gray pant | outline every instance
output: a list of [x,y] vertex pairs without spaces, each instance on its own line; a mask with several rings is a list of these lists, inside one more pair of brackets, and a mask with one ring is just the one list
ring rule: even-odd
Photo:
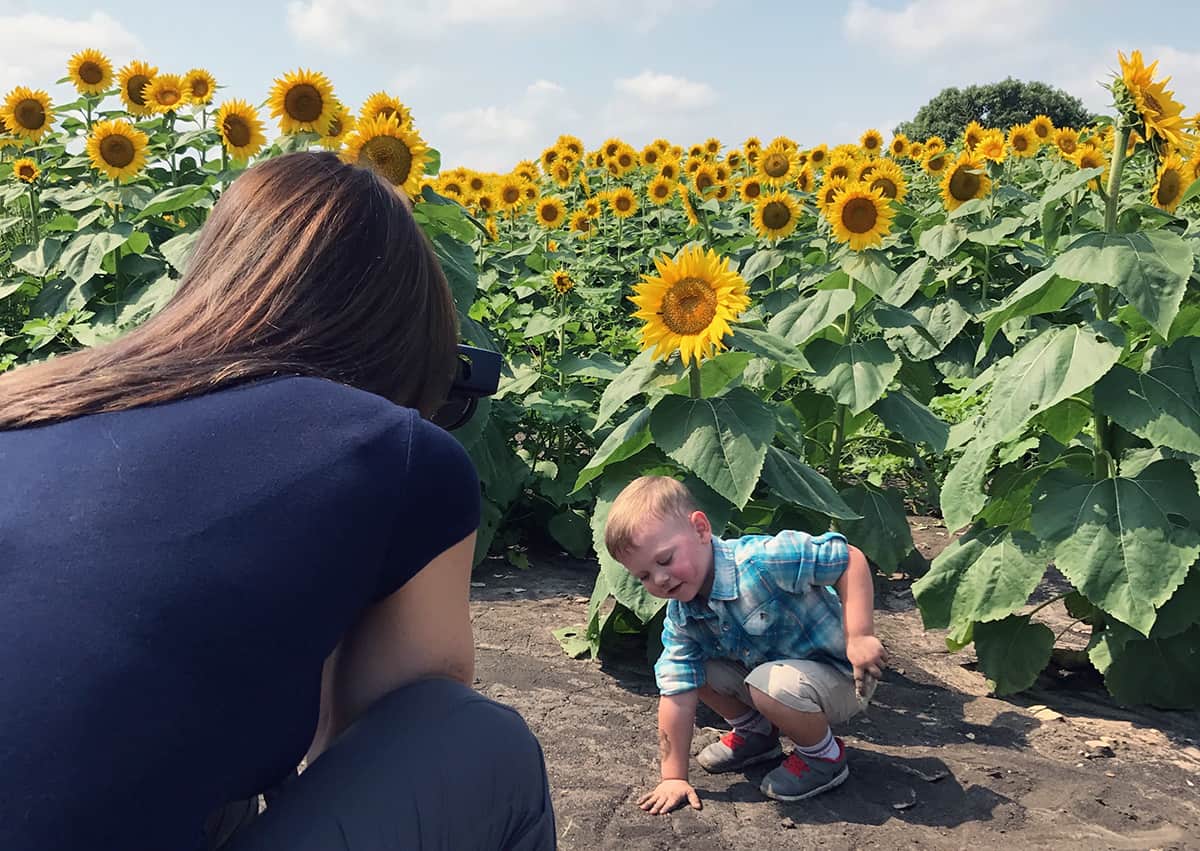
[[235,834],[222,851],[454,851],[540,851],[557,848],[555,824],[541,747],[518,713],[456,682],[432,678],[401,688],[378,701],[299,776],[285,784],[264,812]]

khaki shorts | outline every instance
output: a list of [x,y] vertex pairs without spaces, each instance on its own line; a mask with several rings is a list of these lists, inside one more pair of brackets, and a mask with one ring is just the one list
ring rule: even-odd
[[754,706],[750,693],[751,687],[800,712],[825,714],[830,724],[841,724],[865,708],[865,702],[858,699],[853,678],[831,665],[810,660],[778,660],[762,664],[751,670],[740,663],[730,659],[708,659],[705,664],[707,682],[718,693],[739,699],[748,706]]

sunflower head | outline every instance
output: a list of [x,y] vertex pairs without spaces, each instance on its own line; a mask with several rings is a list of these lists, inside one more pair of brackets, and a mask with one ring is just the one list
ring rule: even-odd
[[118,71],[118,82],[120,86],[120,96],[128,112],[137,118],[154,114],[154,108],[146,100],[144,94],[147,87],[158,73],[158,68],[140,60],[134,60]]
[[[278,119],[281,131],[286,134],[304,132],[313,132],[323,136],[338,104],[334,97],[332,85],[324,74],[304,69],[299,69],[276,79],[273,83],[269,98],[270,115]],[[419,179],[419,174],[413,185],[414,190]]]
[[144,168],[149,139],[145,133],[123,120],[109,120],[95,123],[87,143],[87,152],[93,168],[114,180],[126,179],[135,176]]
[[638,165],[638,156],[636,151],[632,148],[628,146],[623,146],[617,153],[614,159],[622,175],[623,175]]
[[39,141],[48,131],[53,119],[53,111],[49,95],[44,91],[18,86],[9,93],[0,107],[0,114],[12,135],[35,142]]
[[[863,174],[861,179],[867,185],[870,190],[880,192],[885,199],[902,202],[907,195],[907,184],[903,171],[898,164],[890,160],[879,160],[874,163],[874,167],[869,174]],[[944,152],[938,152],[933,156],[945,156]]]
[[648,197],[651,203],[657,206],[661,206],[667,204],[671,199],[675,192],[675,182],[660,175],[651,180],[647,186],[646,191]]
[[524,189],[525,181],[519,175],[511,174],[500,180],[496,190],[496,195],[500,208],[504,210],[515,210],[521,207],[525,202]]
[[573,159],[577,161],[582,158],[584,151],[584,146],[582,140],[573,135],[565,134],[561,134],[556,142],[557,146],[566,153],[569,153]]
[[1053,122],[1049,117],[1043,114],[1039,114],[1029,122],[1028,126],[1038,139],[1039,145],[1049,143],[1053,141],[1052,137],[1055,129]]
[[859,168],[858,164],[855,160],[841,156],[835,158],[831,158],[825,172],[827,177],[842,178],[848,181],[852,181],[858,178],[859,174]]
[[1190,183],[1187,166],[1183,159],[1177,154],[1172,154],[1165,157],[1159,167],[1152,195],[1152,203],[1161,209],[1171,212],[1175,210]]
[[570,216],[570,229],[578,238],[585,239],[591,236],[593,231],[593,218],[589,216],[585,210],[578,210]]
[[678,180],[680,172],[679,166],[677,161],[672,159],[664,159],[661,164],[659,170],[659,175],[672,181]]
[[736,149],[729,150],[725,157],[724,163],[729,169],[734,170],[738,169],[743,164],[743,158],[740,150]]
[[692,174],[693,184],[696,192],[703,197],[708,197],[715,189],[720,182],[713,164],[705,163]]
[[94,49],[85,49],[73,55],[70,59],[67,67],[68,77],[79,93],[91,95],[100,94],[109,88],[113,80],[113,71],[111,63],[103,53]]
[[386,178],[392,185],[398,187],[412,198],[419,190],[420,182],[425,170],[428,152],[423,140],[414,128],[402,126],[394,115],[388,116],[381,115],[366,121],[360,121],[348,138],[343,158],[348,162],[369,167]]
[[783,239],[792,233],[798,224],[800,213],[799,205],[788,191],[777,191],[763,195],[756,201],[751,224],[762,239]]
[[742,146],[744,150],[748,151],[753,150],[760,150],[762,146],[761,140],[755,136],[751,136],[746,139]]
[[827,215],[838,195],[845,190],[848,184],[845,178],[831,178],[827,176],[822,182],[818,192],[816,201],[819,209],[823,214]]
[[1065,127],[1055,131],[1052,139],[1060,154],[1069,157],[1076,152],[1079,142],[1079,132],[1073,128]]
[[757,165],[758,175],[765,181],[777,186],[782,186],[793,181],[800,168],[796,152],[779,145],[773,145],[762,151]]
[[813,166],[815,170],[820,171],[824,169],[828,158],[828,149],[826,145],[820,145],[808,151],[808,162]]
[[981,141],[986,131],[986,129],[977,120],[971,120],[964,129],[962,139],[963,145],[963,149],[969,152],[974,151]]
[[648,167],[656,167],[662,159],[662,152],[657,145],[651,143],[642,150],[641,157],[641,165]]
[[256,154],[266,143],[263,124],[253,106],[243,100],[236,99],[224,102],[219,108],[214,122],[224,146],[230,157],[236,161],[245,161]]
[[740,183],[739,188],[739,193],[742,200],[749,203],[753,203],[760,199],[764,194],[765,189],[763,180],[756,176],[745,177]]
[[683,249],[675,258],[655,257],[656,275],[644,275],[630,300],[639,308],[634,316],[644,322],[641,345],[643,350],[652,349],[654,360],[665,359],[678,350],[684,364],[698,363],[725,347],[723,338],[732,332],[731,325],[749,305],[746,281],[729,267],[729,260],[696,244]]
[[964,152],[946,169],[941,186],[943,202],[948,210],[956,209],[968,200],[985,197],[991,190],[991,182],[987,175],[983,158]]
[[894,211],[889,202],[879,190],[873,190],[861,181],[848,184],[837,193],[826,214],[835,239],[848,244],[851,249],[856,251],[879,245],[890,231]]
[[1039,138],[1029,125],[1019,125],[1010,128],[1007,140],[1007,145],[1014,155],[1020,158],[1026,158],[1033,157],[1037,152],[1041,143]]
[[1007,154],[1007,144],[1004,134],[999,130],[988,130],[973,151],[987,160],[998,163],[1005,161]]
[[920,142],[912,142],[909,147],[909,151],[908,155],[910,159],[916,162],[922,161],[926,153],[924,144]]
[[951,157],[950,154],[944,151],[927,153],[921,164],[923,169],[927,174],[937,177],[943,174],[950,164]]
[[593,197],[585,200],[583,210],[589,218],[595,219],[601,215],[602,209],[602,203],[600,197]]
[[1107,183],[1108,158],[1101,146],[1090,144],[1079,145],[1076,151],[1069,159],[1080,169],[1101,168],[1107,169],[1100,178],[1089,181],[1088,187],[1097,191],[1102,185]]
[[575,285],[568,272],[562,269],[559,269],[552,272],[551,277],[552,283],[557,294],[563,297],[572,290]]
[[895,159],[907,158],[910,145],[910,143],[906,135],[902,133],[898,133],[893,138],[889,144],[889,153]]
[[146,102],[155,112],[163,114],[177,110],[187,103],[187,95],[182,76],[173,74],[159,74],[144,89],[143,96]]
[[217,88],[216,80],[210,72],[202,68],[195,68],[190,70],[184,76],[183,85],[188,101],[198,105],[205,105],[212,102]]
[[863,133],[859,143],[862,149],[872,156],[879,154],[883,146],[883,136],[878,130],[870,129]]
[[924,148],[925,152],[932,150],[941,151],[946,149],[946,143],[942,137],[934,135],[927,138],[924,143]]
[[40,174],[40,170],[36,162],[30,158],[20,158],[13,161],[12,166],[12,174],[14,178],[21,182],[28,184],[35,182]]
[[[1154,79],[1157,61],[1146,66],[1140,51],[1134,50],[1128,60],[1123,53],[1118,53],[1122,75],[1114,82],[1113,90],[1119,107],[1149,143],[1158,139],[1175,147],[1189,149],[1194,142],[1194,137],[1184,117],[1182,104],[1175,100],[1173,91],[1165,89],[1170,77],[1159,80]],[[1121,88],[1127,92],[1128,98],[1123,98]]]
[[412,124],[411,111],[397,98],[383,91],[372,93],[361,106],[359,116],[361,120],[367,120],[381,116],[395,116],[398,122],[403,126],[408,126]]
[[804,193],[808,193],[814,190],[815,182],[815,177],[811,167],[806,165],[801,169],[796,178],[795,185],[798,190]]
[[336,151],[340,149],[344,140],[353,129],[356,123],[355,117],[344,105],[339,102],[332,117],[329,122],[325,132],[318,141],[325,148]]
[[555,229],[562,224],[566,216],[566,210],[562,201],[556,197],[546,196],[538,200],[535,207],[535,213],[538,224],[547,229]]
[[550,175],[557,185],[564,188],[570,185],[574,178],[574,169],[570,161],[564,158],[560,157],[550,169]]
[[622,186],[610,193],[608,200],[610,206],[615,216],[622,219],[631,217],[638,209],[637,201],[632,190],[628,187]]

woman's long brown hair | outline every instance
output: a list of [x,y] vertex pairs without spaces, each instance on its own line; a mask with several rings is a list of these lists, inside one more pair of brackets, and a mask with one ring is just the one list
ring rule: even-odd
[[378,175],[326,153],[296,153],[272,158],[246,171],[225,191],[199,234],[189,266],[174,297],[157,315],[112,343],[23,367],[0,377],[0,429],[41,425],[85,415],[165,402],[206,392],[256,377],[295,374],[320,377],[362,389],[431,415],[445,398],[456,364],[457,321],[452,295],[427,239],[414,221],[406,199]]

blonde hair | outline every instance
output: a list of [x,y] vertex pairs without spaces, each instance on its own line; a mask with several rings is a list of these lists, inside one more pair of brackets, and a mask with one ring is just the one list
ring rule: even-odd
[[649,520],[662,520],[668,518],[688,519],[692,513],[699,509],[692,495],[682,483],[668,476],[643,476],[634,480],[621,491],[613,502],[605,524],[605,546],[612,557],[617,559],[633,547],[635,536]]

